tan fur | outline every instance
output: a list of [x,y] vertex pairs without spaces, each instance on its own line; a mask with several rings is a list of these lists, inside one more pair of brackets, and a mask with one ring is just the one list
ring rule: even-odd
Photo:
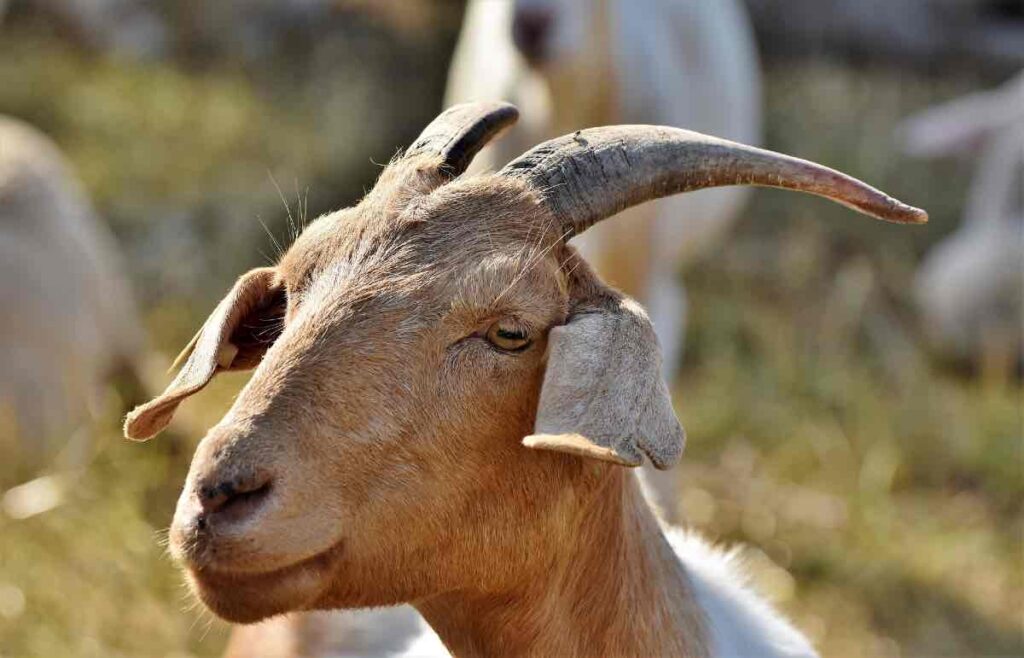
[[561,531],[549,536],[544,555],[554,556],[553,561],[535,560],[512,587],[496,593],[476,588],[443,594],[416,604],[456,656],[536,655],[543,656],[705,656],[703,617],[686,586],[687,578],[643,500],[632,472],[597,464],[584,467],[594,486],[590,505],[574,505],[563,513]]
[[[360,206],[320,218],[292,246],[275,269],[250,273],[207,322],[182,372],[165,395],[130,415],[127,433],[147,436],[179,401],[216,371],[219,348],[266,322],[275,340],[232,408],[198,448],[172,527],[172,545],[199,596],[218,614],[234,621],[252,621],[285,611],[414,603],[459,655],[705,655],[703,622],[686,580],[629,472],[611,464],[525,448],[521,440],[533,431],[544,372],[548,330],[565,323],[574,311],[616,313],[622,298],[601,284],[568,246],[531,190],[514,180],[491,176],[448,183],[431,175],[433,163],[420,159],[397,161]],[[269,479],[271,494],[241,521],[211,516],[200,529],[202,493],[224,482],[242,484]],[[482,337],[491,323],[503,319],[528,329],[534,342],[520,354],[499,354]],[[649,354],[636,367],[646,378],[658,362],[656,344],[648,325],[640,344],[611,342],[602,349]],[[274,328],[277,289],[286,290],[287,306],[279,336]],[[627,393],[633,376],[628,358],[619,376]],[[605,435],[635,433],[634,427],[601,427]]]

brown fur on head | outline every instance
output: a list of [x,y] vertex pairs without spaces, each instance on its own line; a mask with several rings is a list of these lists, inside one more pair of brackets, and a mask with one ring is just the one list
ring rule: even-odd
[[[359,205],[315,220],[275,266],[243,275],[186,350],[187,362],[164,394],[128,416],[126,434],[149,437],[164,427],[178,404],[222,369],[257,368],[230,410],[199,445],[175,515],[171,544],[200,596],[217,614],[234,621],[250,621],[290,610],[381,605],[420,600],[452,591],[508,592],[559,550],[595,533],[593,499],[623,477],[615,464],[637,466],[645,456],[664,469],[679,459],[684,439],[660,374],[660,356],[650,323],[636,305],[601,283],[564,240],[615,208],[693,186],[690,173],[674,182],[665,178],[666,148],[677,142],[693,156],[695,133],[636,130],[637,145],[654,153],[631,152],[623,131],[589,131],[541,146],[497,174],[458,180],[475,151],[516,117],[509,105],[460,105],[440,116]],[[820,180],[807,179],[808,166],[796,160],[788,174],[805,176],[795,183],[777,175],[765,179],[825,194]],[[759,182],[756,164],[733,173],[745,182]],[[703,184],[727,184],[728,177],[700,173]],[[706,138],[696,148],[734,148]],[[629,171],[609,179],[624,156]],[[662,178],[630,180],[653,172]]]
[[[540,459],[519,444],[533,425],[548,327],[564,322],[570,303],[562,269],[566,254],[541,254],[551,244],[525,225],[493,230],[486,222],[504,218],[493,208],[537,208],[519,189],[480,184],[459,185],[443,203],[430,199],[399,222],[368,207],[322,219],[286,254],[277,270],[289,301],[283,332],[226,418],[200,446],[186,490],[228,478],[269,477],[271,492],[257,513],[224,531],[205,543],[188,520],[195,516],[196,496],[183,496],[173,534],[181,556],[199,569],[195,574],[203,598],[225,617],[242,619],[299,607],[382,605],[410,600],[497,576],[491,569],[471,570],[477,554],[529,548],[523,538],[507,536],[503,529],[534,526],[521,518],[538,504],[546,505],[562,476],[558,460]],[[206,584],[202,574],[220,568],[216,555],[230,555],[224,570],[268,571],[319,555],[291,579],[280,573],[257,577],[259,597],[242,596],[243,607],[257,604],[257,611],[239,611],[236,601],[221,602],[217,576]],[[528,330],[534,342],[522,352],[501,352],[487,341],[486,332],[495,323]],[[235,598],[247,580],[233,574],[224,593]],[[266,589],[283,592],[279,605],[269,603]],[[322,233],[332,233],[330,248],[323,249]],[[524,496],[534,502],[525,506],[508,499]]]
[[[199,447],[175,517],[171,543],[203,600],[221,616],[244,622],[291,609],[392,604],[473,585],[498,587],[546,544],[568,529],[563,515],[600,480],[601,470],[573,458],[525,449],[521,442],[534,428],[550,328],[564,324],[574,307],[594,313],[621,300],[599,283],[565,243],[558,225],[522,180],[490,176],[441,184],[436,156],[417,156],[392,163],[373,192],[358,206],[320,218],[309,226],[276,266],[248,273],[225,302],[235,317],[220,330],[212,316],[203,332],[218,330],[216,345],[223,361],[225,341],[239,350],[224,368],[254,365],[260,335],[276,338],[230,411]],[[182,391],[198,390],[202,380],[171,387],[169,394],[134,413],[126,426],[133,435],[151,434],[174,409]],[[203,520],[203,491],[226,482],[237,489],[267,488],[258,501],[234,502]],[[525,348],[502,349],[487,339],[494,326],[529,337]],[[217,368],[214,360],[196,350],[183,370]]]

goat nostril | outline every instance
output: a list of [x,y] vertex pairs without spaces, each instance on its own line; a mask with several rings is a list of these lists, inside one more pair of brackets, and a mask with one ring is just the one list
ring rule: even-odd
[[202,486],[198,488],[198,497],[203,510],[200,519],[204,525],[208,522],[209,517],[214,514],[222,515],[233,510],[241,513],[243,507],[248,510],[254,509],[254,505],[266,497],[271,487],[271,479],[264,477],[254,477],[241,479],[227,480],[214,485]]

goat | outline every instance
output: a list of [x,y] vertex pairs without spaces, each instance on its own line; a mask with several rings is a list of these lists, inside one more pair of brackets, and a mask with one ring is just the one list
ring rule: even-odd
[[199,443],[170,530],[171,548],[200,599],[219,617],[246,624],[291,611],[413,604],[455,655],[636,655],[723,656],[733,650],[766,656],[814,656],[810,643],[770,608],[734,582],[731,568],[701,543],[666,538],[630,470],[647,459],[663,470],[679,461],[685,441],[662,375],[660,350],[650,321],[637,303],[605,284],[567,241],[618,210],[662,196],[722,185],[765,185],[819,194],[877,218],[906,223],[924,223],[928,215],[841,173],[806,161],[672,127],[616,126],[583,130],[540,144],[494,174],[461,178],[475,153],[519,116],[509,103],[477,103],[451,107],[431,123],[407,151],[388,166],[359,205],[320,217],[301,234],[275,266],[253,269],[238,280],[182,354],[183,367],[161,395],[128,414],[125,436],[145,440],[167,426],[180,403],[206,386],[218,371],[256,369],[228,413]]
[[[981,358],[983,362],[1014,353],[1019,361],[1024,353],[1021,331],[1021,251],[1024,244],[1024,95],[1024,74],[1020,74],[997,90],[968,95],[913,116],[901,126],[905,150],[913,155],[932,157],[964,152],[980,145],[981,155],[970,187],[960,226],[928,253],[917,276],[915,293],[933,344],[942,352],[961,359]],[[1001,354],[985,354],[992,349]]]
[[0,115],[0,282],[0,307],[8,310],[0,329],[0,437],[22,453],[25,465],[38,465],[59,440],[90,417],[92,403],[110,376],[133,373],[143,344],[143,333],[114,236],[96,215],[65,158],[48,138],[22,121]]
[[[513,2],[470,0],[449,74],[446,104],[474,100],[512,100],[525,108],[529,124],[509,130],[502,143],[480,154],[475,170],[496,170],[531,145],[577,128],[613,123],[642,122],[682,126],[752,144],[760,142],[760,74],[753,34],[741,3],[736,0],[701,2],[697,0],[601,0],[596,9],[586,3],[561,0],[517,0]],[[686,297],[678,278],[678,268],[719,241],[734,219],[746,195],[742,187],[674,197],[625,211],[623,221],[602,223],[578,239],[576,245],[601,274],[646,305],[665,353],[666,374],[671,377],[681,357],[685,331]],[[232,641],[248,657],[268,645],[259,636],[292,637],[291,644],[303,646],[305,656],[359,651],[345,641],[352,634],[324,632],[326,621],[317,617],[306,628],[302,619],[279,620]],[[669,521],[678,521],[678,473],[644,468],[644,491]],[[360,611],[360,635],[381,633],[396,638],[391,622]],[[336,615],[339,629],[352,629],[352,613]],[[616,247],[625,240],[637,246],[625,253]],[[685,227],[676,217],[688,217]]]

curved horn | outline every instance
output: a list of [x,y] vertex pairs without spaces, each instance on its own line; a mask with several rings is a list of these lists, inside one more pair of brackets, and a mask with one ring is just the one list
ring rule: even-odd
[[923,223],[927,221],[927,212],[907,205],[860,181],[830,168],[797,158],[677,128],[635,125],[602,127],[584,130],[540,144],[507,165],[498,173],[524,179],[541,194],[547,206],[563,223],[568,236],[578,234],[598,221],[642,202],[674,194],[712,187],[732,185],[756,185],[789,189],[819,195],[876,218],[897,223]]
[[475,102],[454,105],[443,112],[427,126],[405,153],[406,157],[426,154],[439,155],[442,159],[442,167],[455,176],[462,174],[479,151],[505,129],[517,121],[519,114],[515,106],[502,102]]

